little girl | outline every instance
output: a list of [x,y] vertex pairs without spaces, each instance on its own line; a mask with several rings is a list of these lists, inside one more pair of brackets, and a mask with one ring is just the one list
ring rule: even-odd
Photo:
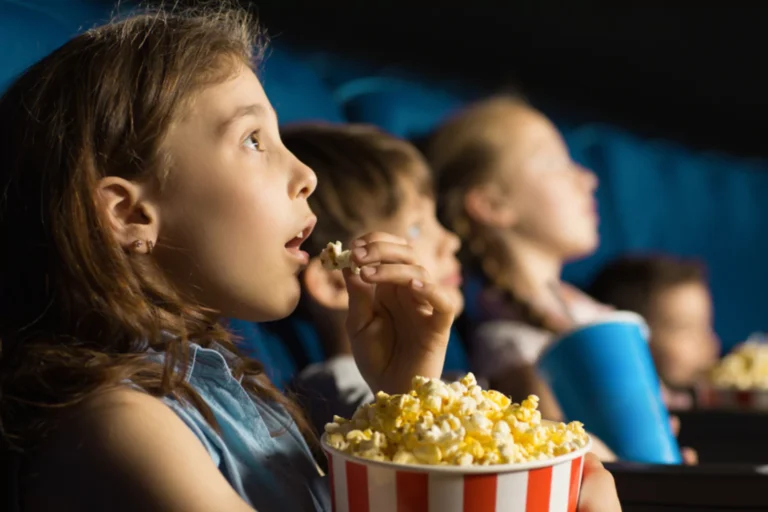
[[[568,329],[578,322],[589,321],[610,310],[560,280],[562,266],[569,260],[586,256],[596,249],[598,242],[596,203],[593,194],[598,182],[593,173],[573,162],[559,132],[547,118],[521,101],[511,97],[496,97],[471,106],[438,129],[427,148],[427,156],[437,175],[440,219],[462,237],[463,263],[469,272],[467,305],[479,304],[471,320],[478,326],[471,335],[470,346],[473,367],[480,375],[490,379],[493,387],[513,396],[540,395],[542,415],[560,420],[560,409],[549,389],[536,373],[535,361],[553,336]],[[480,294],[471,293],[473,286],[479,279]]]
[[[469,349],[472,368],[482,377],[489,379],[492,387],[512,396],[538,395],[543,417],[562,420],[562,412],[548,386],[538,375],[535,364],[543,349],[558,335],[579,324],[595,320],[613,310],[561,281],[562,267],[570,260],[587,256],[596,249],[599,241],[597,208],[594,194],[598,181],[592,172],[573,162],[558,130],[545,116],[515,97],[500,96],[472,105],[439,128],[431,139],[426,151],[437,178],[439,215],[443,223],[462,237],[462,263],[468,274],[465,286],[467,323],[471,325]],[[595,438],[596,452],[606,461],[616,457]],[[687,463],[696,462],[695,452],[686,448],[683,454]],[[673,418],[673,428],[679,429],[679,422]]]
[[[328,491],[301,433],[307,425],[296,406],[272,387],[259,364],[239,356],[216,318],[223,316],[262,322],[288,316],[300,298],[298,274],[310,256],[299,248],[316,223],[306,201],[315,188],[315,175],[281,144],[274,112],[253,70],[255,36],[246,14],[220,9],[209,13],[139,15],[80,34],[24,73],[0,99],[0,294],[0,430],[5,451],[14,452],[16,505],[25,511],[166,511],[329,510]],[[358,366],[370,388],[395,393],[406,390],[413,375],[440,376],[454,310],[453,302],[418,264],[412,248],[399,237],[375,232],[355,239],[354,245],[367,251],[354,262],[374,271],[344,277],[350,305],[346,327]],[[581,510],[620,510],[610,475],[591,457],[585,468]]]

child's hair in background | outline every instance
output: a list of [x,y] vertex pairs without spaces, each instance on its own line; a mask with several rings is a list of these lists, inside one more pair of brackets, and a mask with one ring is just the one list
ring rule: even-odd
[[[597,275],[589,291],[601,300],[621,309],[636,312],[645,318],[650,329],[649,345],[661,380],[672,389],[685,389],[694,386],[716,362],[720,352],[720,343],[714,328],[712,314],[712,300],[703,265],[694,261],[667,256],[626,256],[611,262]],[[679,406],[687,406],[685,401]]]
[[696,261],[661,255],[636,255],[617,258],[605,266],[597,275],[588,289],[588,293],[597,300],[623,310],[632,311],[648,318],[654,295],[680,285],[692,283],[707,284],[707,277],[704,265]]
[[281,137],[286,147],[300,160],[313,169],[318,178],[318,187],[308,201],[318,220],[315,228],[303,246],[311,255],[316,255],[330,242],[339,240],[345,245],[368,230],[371,223],[390,218],[400,210],[404,200],[403,179],[411,179],[421,193],[433,196],[432,179],[424,157],[410,143],[369,125],[343,125],[314,123],[289,126],[281,130]]
[[[0,434],[5,443],[25,450],[54,427],[57,412],[79,403],[93,393],[129,381],[154,396],[173,395],[196,406],[210,424],[216,425],[211,411],[184,379],[190,340],[207,347],[216,342],[235,352],[230,335],[217,324],[217,313],[200,306],[176,290],[150,255],[127,253],[111,235],[93,197],[100,179],[115,175],[136,182],[155,183],[161,192],[165,175],[172,171],[172,158],[162,146],[164,136],[201,89],[228,80],[242,66],[253,66],[260,58],[264,39],[246,11],[215,8],[135,15],[80,34],[22,74],[0,99],[0,239],[12,242],[0,252],[0,300]],[[272,387],[258,363],[244,359],[232,369],[248,390],[286,408],[304,432],[310,432],[297,407]],[[149,347],[167,352],[165,367],[142,357]]]
[[510,304],[515,306],[522,318],[530,325],[550,331],[558,330],[549,324],[546,316],[538,313],[529,300],[516,294],[511,280],[516,268],[507,249],[499,228],[481,224],[470,217],[465,209],[465,196],[473,188],[496,181],[499,187],[509,186],[496,178],[502,170],[498,157],[502,147],[514,144],[507,133],[499,128],[495,121],[517,108],[529,108],[524,99],[515,95],[499,95],[472,105],[445,123],[428,139],[423,142],[425,154],[435,176],[437,189],[438,217],[445,226],[460,236],[462,243],[460,259],[467,270],[480,273],[490,284],[503,293]]

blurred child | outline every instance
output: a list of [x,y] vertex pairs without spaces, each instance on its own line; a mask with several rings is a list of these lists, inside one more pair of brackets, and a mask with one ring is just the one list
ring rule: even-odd
[[[458,313],[464,305],[460,290],[461,270],[456,254],[459,248],[458,237],[443,228],[437,220],[431,172],[420,153],[409,143],[367,125],[306,124],[282,129],[282,139],[287,148],[301,160],[312,167],[320,183],[308,202],[319,221],[303,246],[313,255],[319,255],[329,241],[340,241],[346,246],[363,233],[373,230],[395,234],[412,246],[414,255],[455,304]],[[303,295],[297,313],[288,322],[308,321],[316,330],[325,354],[326,362],[310,366],[299,377],[295,386],[304,398],[316,427],[320,428],[336,414],[349,416],[359,404],[372,398],[371,392],[354,363],[352,351],[344,326],[347,313],[348,297],[341,273],[324,269],[318,256],[314,256],[301,276]],[[465,373],[469,369],[462,342],[453,335],[449,343],[443,374]]]
[[650,328],[650,346],[660,377],[670,390],[668,399],[670,407],[679,408],[690,406],[690,395],[674,391],[692,387],[701,375],[711,368],[716,362],[719,354],[719,341],[714,331],[712,300],[703,267],[692,261],[661,256],[631,256],[618,259],[603,267],[589,288],[590,295],[619,309],[637,312],[645,318]]
[[425,150],[437,177],[440,220],[462,238],[461,258],[467,272],[467,304],[472,307],[469,348],[472,365],[479,375],[489,378],[493,387],[513,396],[524,396],[533,392],[541,397],[541,410],[546,418],[561,419],[561,411],[549,389],[536,372],[535,361],[553,337],[578,323],[592,320],[611,310],[561,281],[562,267],[568,261],[589,255],[598,245],[598,218],[594,192],[598,181],[593,173],[573,162],[559,132],[545,116],[515,97],[500,96],[474,104],[438,128]]
[[[562,419],[562,412],[548,386],[538,375],[535,364],[538,357],[555,336],[579,324],[595,320],[614,310],[560,280],[564,263],[590,255],[599,244],[597,207],[594,195],[597,184],[596,175],[573,161],[559,131],[545,116],[518,98],[499,96],[473,104],[437,129],[427,144],[426,154],[437,178],[439,219],[462,238],[461,258],[467,277],[465,281],[465,316],[470,327],[468,345],[472,367],[482,377],[488,378],[492,387],[512,396],[540,395],[542,416],[552,419]],[[598,439],[596,451],[604,460],[612,460],[614,456]],[[696,453],[684,447],[683,456],[686,463],[696,463]],[[673,417],[673,430],[679,430],[679,421]]]

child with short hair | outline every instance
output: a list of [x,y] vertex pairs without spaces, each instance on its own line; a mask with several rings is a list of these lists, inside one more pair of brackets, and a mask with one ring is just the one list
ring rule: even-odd
[[[314,123],[286,127],[281,130],[283,142],[290,151],[313,169],[320,183],[309,200],[310,207],[318,216],[318,223],[304,244],[311,254],[319,254],[330,241],[339,241],[346,246],[362,233],[381,230],[402,237],[412,248],[419,261],[454,303],[458,314],[464,305],[461,290],[461,268],[456,256],[459,246],[458,237],[441,226],[436,217],[431,171],[420,153],[410,143],[368,125]],[[361,377],[352,357],[352,349],[344,328],[349,298],[340,274],[324,267],[319,256],[311,259],[301,276],[303,293],[298,310],[287,322],[306,322],[313,326],[322,344],[327,361],[307,368],[299,377],[294,387],[299,390],[317,429],[323,426],[334,414],[349,416],[363,402],[372,399],[371,391]],[[462,341],[453,335],[449,343],[443,374],[449,376],[466,373],[469,369]]]
[[618,258],[605,266],[597,275],[588,289],[589,293],[598,300],[622,310],[633,311],[645,317],[650,329],[650,346],[660,377],[670,390],[670,405],[677,408],[690,406],[690,396],[682,390],[693,387],[697,380],[714,366],[718,358],[720,345],[713,326],[713,306],[704,268],[700,263],[685,259],[659,255],[631,255]]

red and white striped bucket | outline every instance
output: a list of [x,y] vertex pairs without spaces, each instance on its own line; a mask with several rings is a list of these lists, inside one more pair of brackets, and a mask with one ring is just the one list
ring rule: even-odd
[[768,411],[768,391],[764,390],[744,390],[721,388],[713,387],[705,384],[697,387],[695,391],[696,401],[696,406],[705,409],[720,409],[762,411]]
[[456,466],[398,465],[392,463],[372,461],[342,453],[326,445],[323,438],[323,448],[328,458],[331,494],[334,512],[575,512],[577,508],[584,458],[591,445],[567,455],[548,460],[506,465],[460,467]]

